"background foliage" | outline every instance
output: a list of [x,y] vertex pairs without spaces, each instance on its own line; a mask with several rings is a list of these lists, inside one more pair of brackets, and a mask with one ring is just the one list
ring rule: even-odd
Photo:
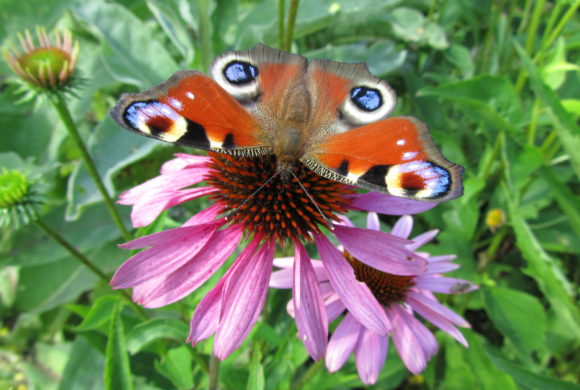
[[[439,0],[310,0],[299,4],[292,51],[315,58],[367,63],[373,73],[388,80],[400,96],[397,114],[417,116],[429,124],[434,138],[448,159],[465,166],[465,195],[417,217],[416,234],[432,228],[442,229],[436,246],[428,248],[435,254],[456,253],[462,267],[454,275],[479,283],[481,290],[444,301],[470,321],[473,329],[463,331],[471,345],[466,350],[439,331],[440,351],[423,375],[412,377],[391,350],[376,389],[574,389],[580,378],[580,320],[577,303],[580,244],[580,71],[580,38],[579,1]],[[191,312],[212,283],[180,302],[160,310],[147,311],[145,319],[33,224],[19,230],[5,229],[0,240],[0,389],[203,389],[209,387],[211,340],[193,348],[184,344]],[[206,70],[214,56],[230,48],[245,49],[258,42],[278,46],[278,2],[271,0],[76,1],[72,0],[26,1],[0,1],[0,39],[5,43],[25,28],[70,29],[81,45],[78,69],[86,81],[70,101],[74,118],[109,189],[117,193],[156,175],[162,162],[181,149],[142,138],[120,129],[107,115],[121,92],[144,90],[168,78],[175,70],[189,68]],[[8,66],[1,62],[0,166],[20,169],[36,180],[44,197],[43,220],[73,244],[109,274],[130,254],[116,247],[122,241],[64,128],[50,105],[18,104]],[[219,366],[219,385],[226,389],[341,389],[361,387],[352,359],[338,374],[328,374],[322,364],[310,361],[284,308],[290,292],[273,290],[261,321],[241,348]],[[140,235],[174,226],[204,205],[195,202],[163,215],[153,226],[135,232]],[[498,208],[506,215],[506,223],[491,230],[485,221],[489,211]],[[128,225],[128,207],[121,209]]]

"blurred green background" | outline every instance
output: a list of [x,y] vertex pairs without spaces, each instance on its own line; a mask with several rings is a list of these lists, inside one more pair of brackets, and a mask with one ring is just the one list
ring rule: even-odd
[[[462,330],[471,345],[466,350],[440,331],[436,333],[441,349],[422,375],[411,376],[392,349],[376,389],[576,389],[580,376],[580,318],[577,301],[580,245],[580,34],[579,1],[441,0],[304,0],[299,4],[291,50],[308,57],[367,63],[372,73],[389,81],[399,96],[396,115],[414,115],[429,124],[433,137],[447,158],[464,166],[465,196],[416,217],[415,233],[440,228],[437,242],[428,247],[432,254],[457,254],[462,268],[452,274],[481,285],[479,292],[440,299],[471,322],[472,330]],[[146,321],[34,223],[21,228],[5,227],[0,238],[0,389],[208,389],[211,340],[192,348],[184,343],[191,311],[213,284],[209,283],[186,299],[161,310],[146,310]],[[0,0],[0,41],[17,45],[17,33],[41,25],[49,31],[69,29],[80,44],[78,70],[84,81],[68,104],[108,189],[115,195],[158,174],[160,165],[181,148],[156,142],[120,129],[107,115],[120,93],[148,89],[180,69],[206,70],[213,57],[226,50],[248,48],[259,42],[279,48],[278,7],[291,1],[201,0],[144,1]],[[110,275],[130,254],[115,245],[123,242],[59,117],[46,101],[20,103],[14,76],[5,62],[0,62],[0,167],[22,170],[35,184],[43,221]],[[362,388],[352,358],[339,373],[328,374],[322,363],[310,361],[284,308],[291,293],[271,290],[264,315],[243,346],[219,366],[219,386],[225,389],[337,389]],[[138,236],[176,226],[206,205],[204,200],[165,212],[152,226],[134,232]],[[495,209],[506,221],[490,224],[489,212]],[[119,207],[128,227],[129,207]],[[385,215],[387,225],[396,219]]]

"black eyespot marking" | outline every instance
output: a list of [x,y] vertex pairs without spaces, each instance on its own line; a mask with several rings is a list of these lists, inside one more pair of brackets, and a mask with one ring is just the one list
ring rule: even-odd
[[210,149],[210,142],[208,138],[204,127],[200,124],[196,122],[187,119],[187,132],[179,139],[179,143],[190,146],[203,149]]
[[232,133],[228,133],[225,138],[222,144],[222,147],[226,149],[231,149],[235,148],[234,136]]
[[237,85],[241,85],[249,83],[255,80],[259,73],[258,68],[254,66],[247,62],[239,61],[233,61],[224,66],[223,72],[225,79],[231,83]]
[[336,170],[336,172],[343,176],[347,176],[349,171],[349,161],[346,159],[344,159]]
[[363,86],[354,87],[351,91],[351,101],[359,108],[364,111],[371,112],[376,110],[383,105],[383,99],[381,94],[378,89],[371,88]]
[[357,180],[362,181],[382,187],[385,187],[385,179],[388,171],[391,165],[374,165],[361,176]]

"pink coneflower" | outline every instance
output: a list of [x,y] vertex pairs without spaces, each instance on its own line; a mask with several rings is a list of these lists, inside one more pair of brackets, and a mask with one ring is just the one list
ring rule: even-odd
[[[380,271],[359,261],[358,254],[354,254],[349,248],[340,250],[330,245],[318,245],[322,261],[311,260],[322,292],[330,322],[337,318],[347,309],[346,314],[331,337],[327,350],[326,364],[329,371],[334,372],[341,368],[353,351],[360,378],[367,385],[374,384],[387,357],[388,335],[378,333],[361,321],[342,300],[323,265],[330,257],[338,261],[345,258],[351,266],[350,271],[358,281],[367,286],[381,306],[381,312],[385,314],[390,323],[390,333],[396,348],[404,363],[412,373],[417,374],[424,370],[427,362],[435,353],[438,347],[434,335],[413,314],[417,313],[467,347],[467,342],[456,326],[469,327],[468,323],[455,313],[438,302],[433,292],[449,294],[472,291],[478,287],[467,281],[443,276],[440,274],[460,268],[451,262],[456,255],[432,256],[424,252],[415,253],[427,261],[427,272],[417,275],[397,275]],[[290,258],[275,259],[275,265],[283,269],[274,273],[270,283],[274,288],[290,288],[292,269],[294,260]],[[410,216],[401,217],[393,228],[391,234],[404,239],[408,239],[414,222]],[[409,250],[416,251],[419,247],[432,240],[437,234],[438,230],[432,230],[416,237],[406,246]],[[375,232],[379,230],[379,220],[377,214],[369,212],[367,228]],[[296,315],[295,304],[289,302],[288,308],[291,315]],[[351,224],[345,219],[345,224]]]
[[[337,215],[351,209],[368,210],[398,215],[423,211],[436,205],[391,197],[374,193],[358,194],[350,187],[321,177],[298,165],[294,172],[302,184],[275,176],[276,164],[273,156],[249,158],[212,153],[209,157],[180,154],[162,167],[161,175],[121,194],[120,203],[134,206],[131,215],[134,226],[139,227],[151,223],[163,210],[202,196],[209,196],[213,203],[179,227],[136,239],[123,245],[127,249],[148,248],[130,258],[116,272],[111,283],[114,288],[134,288],[133,299],[148,308],[164,306],[183,298],[204,283],[228,258],[243,240],[248,242],[221,280],[200,302],[192,318],[189,340],[194,344],[215,334],[214,354],[222,360],[242,343],[257,319],[264,303],[272,270],[275,243],[294,245],[295,255],[293,287],[297,327],[309,353],[315,360],[324,357],[327,344],[327,317],[314,269],[301,242],[314,240],[321,252],[331,245],[320,229],[329,227],[343,246],[369,266],[400,275],[414,275],[425,271],[426,261],[404,246],[408,241],[388,234],[336,224],[330,227],[327,221],[341,221]],[[324,263],[330,282],[344,304],[358,321],[378,334],[386,335],[389,330],[389,319],[367,286],[356,281],[351,267],[344,257],[330,257]],[[205,186],[191,187],[205,181]]]

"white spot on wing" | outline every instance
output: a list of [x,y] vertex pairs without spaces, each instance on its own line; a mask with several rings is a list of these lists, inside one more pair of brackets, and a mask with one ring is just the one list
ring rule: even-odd
[[399,146],[404,146],[406,144],[406,140],[404,139],[400,139],[396,141],[396,144]]
[[196,99],[195,98],[195,95],[191,92],[189,91],[185,93],[186,97],[192,100]]

